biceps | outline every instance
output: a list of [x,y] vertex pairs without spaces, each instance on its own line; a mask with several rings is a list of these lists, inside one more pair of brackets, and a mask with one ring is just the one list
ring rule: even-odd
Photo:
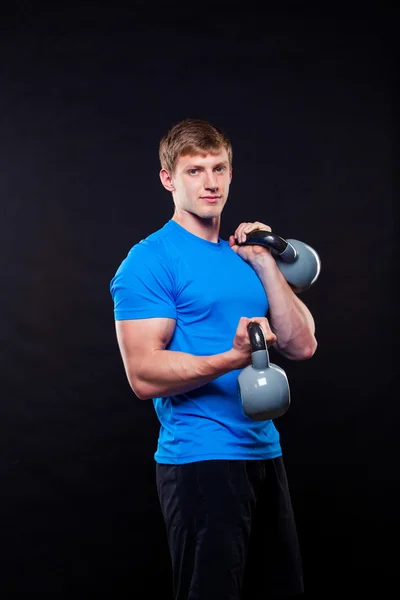
[[175,320],[168,318],[155,318],[151,319],[116,321],[116,330],[117,338],[121,354],[128,376],[133,376],[137,374],[144,359],[155,350],[165,349],[172,337],[175,327]]

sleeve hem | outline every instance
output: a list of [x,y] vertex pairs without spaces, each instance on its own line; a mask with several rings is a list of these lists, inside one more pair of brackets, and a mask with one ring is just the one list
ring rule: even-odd
[[140,312],[124,311],[118,310],[120,311],[114,311],[115,320],[135,320],[153,318],[167,318],[176,319],[176,314],[171,312],[171,313],[165,311],[158,313],[147,313],[142,311]]

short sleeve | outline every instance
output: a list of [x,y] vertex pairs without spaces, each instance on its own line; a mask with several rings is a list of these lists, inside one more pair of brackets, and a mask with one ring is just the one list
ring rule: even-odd
[[120,320],[154,318],[171,318],[176,319],[176,307],[174,299],[174,278],[170,268],[170,261],[157,249],[156,244],[138,244],[131,249],[128,255],[121,264],[110,283],[110,292],[113,299],[115,320]]

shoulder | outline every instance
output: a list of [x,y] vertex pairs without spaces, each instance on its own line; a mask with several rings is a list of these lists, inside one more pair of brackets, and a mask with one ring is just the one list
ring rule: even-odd
[[145,238],[142,239],[131,247],[121,264],[120,268],[138,267],[146,265],[154,265],[158,263],[165,263],[166,260],[171,252],[170,247],[171,245],[168,238],[168,231],[166,225],[164,227],[150,234]]
[[118,286],[133,285],[139,285],[146,286],[154,290],[161,287],[174,289],[176,276],[176,253],[173,245],[171,244],[167,226],[159,230],[152,233],[132,246],[118,267],[111,281],[111,289],[114,291]]

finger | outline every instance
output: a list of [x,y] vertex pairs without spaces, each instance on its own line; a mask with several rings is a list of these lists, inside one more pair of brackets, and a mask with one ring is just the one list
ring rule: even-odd
[[264,318],[261,318],[261,324],[266,334],[271,334],[273,335],[268,319],[266,317],[262,317]]
[[253,230],[254,226],[254,223],[249,222],[251,223],[243,223],[239,228],[238,242],[243,244],[246,240],[247,234],[248,233]]
[[249,223],[248,226],[243,229],[241,243],[245,242],[247,238],[247,235],[253,231],[260,230],[272,231],[271,230],[271,228],[267,225],[260,222],[255,222],[253,223]]
[[238,243],[242,243],[243,233],[244,229],[247,227],[248,223],[246,222],[242,223],[241,223],[236,230],[235,234],[236,240],[237,238]]
[[248,234],[255,229],[257,229],[257,226],[255,226],[255,223],[247,223],[245,227],[243,229],[241,235],[241,243],[243,243],[246,241],[247,237]]
[[277,336],[272,332],[266,337],[266,341],[267,347],[269,347],[274,344],[275,344],[277,340]]
[[255,222],[254,225],[256,226],[255,229],[259,229],[263,230],[272,231],[271,227],[263,223],[259,222]]
[[266,332],[265,335],[265,339],[268,347],[275,343],[277,341],[277,337],[271,328],[269,322],[267,318],[263,318],[263,326]]
[[246,317],[241,317],[240,322],[239,320],[238,331],[239,335],[243,337],[244,338],[246,338],[248,333],[247,329],[248,323],[252,320]]
[[233,235],[231,235],[229,239],[229,245],[231,249],[232,250],[236,253],[238,252],[239,248],[237,241]]
[[244,224],[245,223],[241,223],[236,229],[234,233],[235,239],[239,233],[241,228]]
[[247,240],[247,235],[251,232],[259,229],[262,230],[272,231],[270,226],[260,222],[256,221],[257,222],[250,222],[241,224],[238,229],[238,243],[243,243]]
[[271,345],[276,342],[277,339],[276,336],[271,329],[268,320],[264,317],[255,317],[250,320],[257,322],[260,326],[263,333],[264,338],[267,345]]

